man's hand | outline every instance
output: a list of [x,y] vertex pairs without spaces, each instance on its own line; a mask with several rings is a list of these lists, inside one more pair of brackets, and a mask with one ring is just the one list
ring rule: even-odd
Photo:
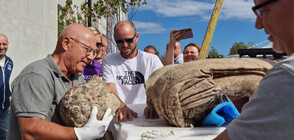
[[110,116],[111,110],[112,109],[108,108],[104,115],[102,120],[100,121],[98,121],[96,115],[97,117],[98,110],[96,106],[94,106],[91,113],[90,117],[87,123],[81,128],[75,128],[75,133],[77,137],[79,140],[90,139],[97,139],[102,138],[107,129],[109,124],[111,121],[113,117],[111,114]]
[[153,108],[146,107],[144,110],[144,115],[146,119],[155,119],[159,118],[159,117],[155,109]]
[[177,39],[181,36],[181,32],[180,31],[172,30],[171,29],[170,36],[170,42],[171,44],[175,44],[176,42],[181,41]]
[[133,117],[137,118],[137,113],[132,110],[129,108],[124,104],[125,105],[123,105],[117,110],[116,115],[116,123],[122,122],[131,121]]

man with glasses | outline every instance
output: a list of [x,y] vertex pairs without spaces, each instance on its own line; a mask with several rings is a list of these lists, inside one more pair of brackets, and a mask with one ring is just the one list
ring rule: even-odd
[[32,63],[25,67],[19,75],[15,79],[12,84],[12,95],[10,119],[9,123],[8,140],[33,139],[97,139],[102,137],[107,129],[109,123],[112,119],[107,112],[102,121],[96,120],[97,108],[93,107],[90,118],[86,124],[86,125],[80,128],[76,128],[63,126],[64,125],[59,113],[59,104],[66,91],[76,85],[85,82],[81,73],[86,65],[97,55],[96,48],[96,41],[92,32],[84,26],[76,24],[72,24],[65,28],[60,35],[54,52],[43,59]]
[[289,140],[294,138],[294,120],[293,116],[294,112],[294,57],[294,4],[293,0],[254,0],[256,5],[252,9],[257,16],[255,27],[258,29],[264,29],[265,33],[269,35],[268,39],[273,43],[273,50],[279,53],[286,53],[289,57],[285,60],[281,61],[273,67],[261,81],[259,86],[247,104],[243,107],[241,115],[237,118],[229,125],[228,125],[226,130],[215,139],[219,140],[226,139],[240,140],[238,139],[259,140]]
[[[160,60],[157,56],[141,51],[137,49],[137,43],[140,35],[136,32],[135,25],[130,21],[120,21],[115,25],[114,30],[114,35],[115,41],[120,52],[106,56],[102,62],[102,77],[112,92],[116,93],[121,100],[121,105],[116,114],[116,122],[123,122],[128,120],[132,120],[133,116],[136,117],[137,113],[128,108],[125,104],[146,104],[146,92],[144,87],[144,83],[154,71],[162,67],[163,66]],[[145,112],[146,118],[151,118],[155,117],[152,110],[146,107]]]
[[164,65],[176,64],[180,64],[184,63],[184,58],[183,54],[181,50],[181,47],[180,40],[177,39],[181,36],[181,32],[173,29],[173,30],[170,31],[170,41],[167,43],[166,48],[166,52],[164,60]]

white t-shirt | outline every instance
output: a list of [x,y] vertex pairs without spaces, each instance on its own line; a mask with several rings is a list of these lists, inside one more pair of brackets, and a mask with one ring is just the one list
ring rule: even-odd
[[0,66],[3,67],[4,67],[5,63],[5,57],[2,59],[0,59]]
[[174,64],[180,64],[184,63],[183,56],[183,54],[181,54],[177,56],[174,60]]
[[144,82],[148,80],[149,76],[156,70],[163,66],[158,56],[138,50],[138,53],[136,57],[131,59],[125,59],[118,53],[113,54],[106,56],[103,60],[102,73],[102,77],[105,83],[115,83],[116,87],[116,91],[118,95],[123,102],[127,104],[146,104],[146,92],[144,86]]
[[248,103],[244,105],[241,115],[232,121],[234,122],[227,126],[227,131],[230,139],[235,140],[292,140],[294,137],[294,71],[294,54],[287,59],[280,62],[273,67],[266,75],[261,81],[256,91],[250,99]]

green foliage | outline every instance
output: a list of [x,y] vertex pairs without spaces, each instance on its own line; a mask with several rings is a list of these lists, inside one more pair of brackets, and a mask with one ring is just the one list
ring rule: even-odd
[[212,47],[208,55],[208,58],[219,58],[219,54],[218,53],[213,46]]
[[[164,63],[164,61],[165,55],[161,55],[160,57],[159,55],[159,57],[161,61],[163,65]],[[163,53],[165,54],[167,52]]]
[[92,17],[93,21],[96,21],[102,17],[107,17],[108,15],[112,15],[117,14],[117,12],[121,7],[126,9],[126,11],[128,7],[132,7],[133,8],[136,6],[140,7],[142,5],[147,5],[146,0],[130,0],[132,1],[128,2],[125,0],[98,0],[95,4],[94,2],[91,9],[88,8],[88,3],[87,1],[81,4],[80,6],[74,5],[72,0],[66,0],[66,4],[63,6],[59,4],[58,5],[58,36],[64,28],[68,25],[74,23],[82,24],[86,26],[87,26],[88,21],[88,17]]
[[[237,43],[237,41],[232,47],[230,50],[230,54],[229,55],[239,54],[238,53],[238,49],[246,49],[249,47],[242,42]],[[248,43],[249,45],[252,43]]]
[[156,54],[159,58],[160,56],[160,55],[158,51],[156,51]]

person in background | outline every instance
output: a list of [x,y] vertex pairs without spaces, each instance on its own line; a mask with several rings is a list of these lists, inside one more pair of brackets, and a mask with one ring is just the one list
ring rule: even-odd
[[188,43],[190,44],[186,45],[183,52],[184,56],[184,62],[188,62],[196,60],[198,60],[198,57],[200,53],[201,49],[201,48],[198,44],[192,43]]
[[6,53],[8,49],[8,39],[5,35],[0,33],[0,68],[1,66],[0,73],[0,140],[6,140],[7,133],[8,129],[9,118],[10,106],[10,99],[9,99],[11,95],[10,86],[9,87],[11,73],[13,68],[13,62],[7,55],[6,57]]
[[105,58],[107,49],[107,39],[105,35],[103,34],[101,34],[102,38],[102,46],[101,44],[100,48],[102,52],[102,55],[100,56],[98,56],[94,59],[101,63],[103,62],[101,61]]
[[[135,25],[130,21],[121,21],[116,24],[114,28],[114,35],[115,41],[120,52],[106,56],[103,60],[102,71],[102,78],[109,88],[114,93],[119,97],[121,101],[121,105],[116,113],[116,122],[123,122],[128,120],[132,120],[133,117],[137,117],[137,113],[130,109],[126,104],[146,104],[146,92],[144,86],[144,82],[148,80],[149,76],[156,70],[164,66],[162,64],[159,58],[152,54],[141,51],[137,49],[137,44],[139,37],[139,33],[136,32]],[[155,112],[154,110],[147,107],[144,111],[145,118],[151,118],[155,117],[153,112]]]
[[96,117],[98,112],[97,107],[93,107],[89,120],[83,127],[77,128],[65,126],[59,114],[59,104],[67,90],[79,84],[84,83],[84,79],[81,73],[88,62],[89,64],[97,54],[96,39],[91,31],[82,25],[76,24],[71,24],[62,31],[58,39],[56,47],[53,54],[49,54],[46,58],[32,63],[25,67],[12,83],[12,96],[10,118],[9,123],[8,140],[35,139],[54,139],[58,140],[65,139],[97,139],[102,137],[107,129],[112,117],[108,109],[100,122]]
[[255,6],[251,8],[257,16],[255,26],[258,29],[264,29],[265,33],[270,36],[268,38],[273,44],[273,50],[278,53],[287,53],[288,58],[274,65],[274,67],[268,71],[265,77],[261,80],[259,85],[254,94],[251,96],[249,101],[245,104],[239,117],[236,118],[227,126],[225,131],[215,138],[217,140],[245,140],[243,139],[252,140],[292,140],[294,137],[294,120],[293,116],[294,112],[293,105],[294,107],[294,85],[294,28],[294,4],[293,0],[254,0]]
[[157,52],[157,51],[155,47],[151,45],[148,46],[144,48],[144,52],[150,53],[156,55],[158,54],[156,54]]
[[94,75],[96,75],[100,76],[101,71],[102,67],[101,63],[99,61],[102,57],[103,56],[103,52],[102,48],[104,47],[105,48],[103,44],[103,38],[101,34],[97,28],[93,27],[88,27],[92,32],[94,34],[96,41],[97,52],[98,52],[96,57],[95,57],[93,61],[92,61],[88,64],[86,66],[82,72],[83,75],[86,82],[90,80]]
[[167,44],[166,48],[166,52],[164,60],[164,65],[177,64],[182,64],[184,62],[183,57],[183,55],[181,49],[181,44],[178,42],[181,41],[176,38],[179,38],[181,36],[181,32],[174,32],[177,30],[171,30],[170,35],[170,40]]

